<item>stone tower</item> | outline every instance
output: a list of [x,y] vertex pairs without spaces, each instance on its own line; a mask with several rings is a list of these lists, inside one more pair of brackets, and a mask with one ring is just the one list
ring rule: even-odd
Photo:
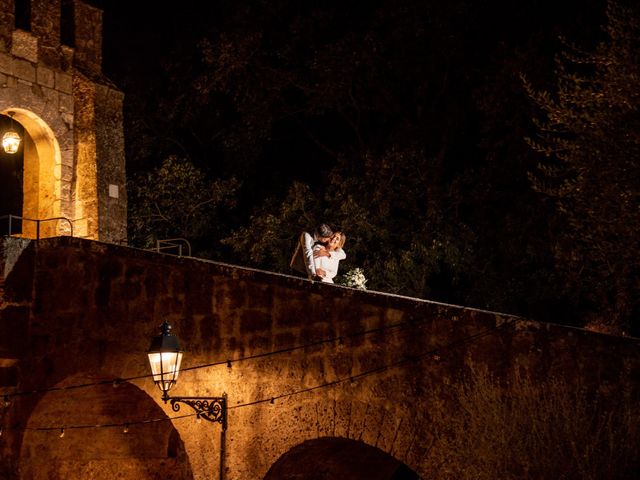
[[[23,131],[20,155],[22,210],[22,236],[34,238],[36,223],[25,219],[41,220],[62,217],[71,221],[53,220],[40,222],[39,233],[41,237],[65,234],[109,242],[120,243],[126,241],[126,203],[124,145],[122,121],[123,94],[102,74],[102,11],[79,0],[0,0],[0,109],[5,125],[10,116]],[[0,204],[0,216],[11,212],[3,212]]]

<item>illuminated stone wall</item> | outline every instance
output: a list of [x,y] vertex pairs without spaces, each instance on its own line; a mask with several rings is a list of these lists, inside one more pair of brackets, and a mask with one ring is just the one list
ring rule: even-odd
[[[14,29],[14,0],[0,0],[0,113],[15,112],[14,119],[27,130],[24,145],[24,184],[23,217],[37,219],[65,217],[72,221],[74,236],[119,243],[126,242],[126,206],[124,144],[122,125],[122,93],[102,74],[102,11],[77,0],[72,4],[74,46],[61,44],[61,0],[33,0],[31,7],[31,31]],[[39,234],[46,237],[71,233],[70,228],[64,220],[43,223]],[[26,221],[23,225],[23,235],[35,238],[35,224]]]
[[[207,396],[229,395],[229,428],[226,434],[225,472],[227,480],[261,480],[281,456],[305,443],[331,436],[361,442],[385,452],[427,479],[434,432],[443,425],[432,413],[470,368],[485,366],[501,379],[523,369],[537,378],[556,377],[614,388],[619,382],[640,377],[640,341],[528,321],[500,314],[373,292],[364,292],[286,276],[199,260],[169,256],[79,239],[57,238],[29,244],[17,239],[3,239],[0,255],[0,395],[104,381],[106,385],[44,392],[12,398],[0,421],[4,432],[0,446],[1,464],[19,467],[26,478],[113,478],[115,467],[126,478],[218,478],[221,444],[219,425],[196,422],[193,417],[175,419],[162,428],[156,423],[137,423],[189,414],[188,406],[176,413],[161,402],[160,393],[149,378],[139,378],[112,387],[112,379],[147,376],[146,351],[161,322],[169,320],[186,351],[183,367],[210,366],[181,372],[174,395]],[[60,426],[88,426],[97,424],[121,424],[115,427],[67,429],[64,439],[58,439]],[[81,449],[75,463],[68,449]],[[121,423],[133,422],[125,435]]]

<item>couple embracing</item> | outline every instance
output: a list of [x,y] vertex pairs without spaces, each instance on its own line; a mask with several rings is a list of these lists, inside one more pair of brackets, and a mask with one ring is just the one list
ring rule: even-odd
[[340,260],[346,259],[346,254],[343,249],[347,237],[341,232],[335,232],[326,224],[322,224],[317,227],[313,233],[303,232],[300,236],[290,264],[291,268],[296,272],[312,280],[320,281],[328,283],[333,283],[333,279],[337,274]]

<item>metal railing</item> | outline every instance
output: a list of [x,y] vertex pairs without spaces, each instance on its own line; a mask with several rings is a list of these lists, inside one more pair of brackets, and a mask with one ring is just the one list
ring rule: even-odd
[[15,220],[31,222],[36,222],[36,240],[40,240],[40,227],[41,223],[53,221],[58,221],[62,220],[67,222],[69,226],[69,232],[68,236],[73,236],[73,222],[69,218],[65,217],[54,217],[43,219],[33,219],[10,214],[0,216],[0,220],[8,219],[8,235],[13,236],[12,229]]
[[174,238],[168,239],[157,240],[155,248],[153,250],[159,253],[163,253],[169,250],[177,250],[177,255],[182,258],[183,254],[183,247],[186,247],[187,251],[187,257],[191,257],[191,246],[188,240],[184,238]]

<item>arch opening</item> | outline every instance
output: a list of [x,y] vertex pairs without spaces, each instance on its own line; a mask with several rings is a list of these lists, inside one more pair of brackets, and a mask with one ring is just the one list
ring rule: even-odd
[[[6,169],[13,168],[11,178],[7,180],[7,184],[12,183],[1,206],[0,215],[17,215],[31,220],[24,220],[21,225],[20,234],[28,238],[57,236],[71,233],[71,227],[67,221],[54,220],[42,222],[39,227],[33,220],[42,220],[63,217],[73,219],[71,210],[73,193],[71,172],[72,159],[67,157],[65,168],[58,142],[51,128],[36,114],[28,110],[20,108],[8,108],[2,111],[2,126],[10,120],[8,114],[12,112],[14,125],[22,135],[22,141],[18,152],[9,159],[5,159],[8,155],[4,154],[2,158]],[[21,195],[21,205],[17,205]],[[7,228],[1,233],[6,234]],[[16,186],[16,180],[21,184]]]
[[[23,149],[24,142],[21,141],[18,151],[12,154],[5,152],[3,148],[0,148],[0,216],[11,215],[23,217],[23,172],[24,168]],[[4,115],[0,115],[0,136],[5,132],[11,129],[15,131],[24,139],[25,131],[19,123],[11,120],[10,116]],[[0,234],[20,235],[22,232],[20,221],[11,221],[4,218],[0,220]]]
[[360,441],[335,437],[326,437],[303,442],[282,455],[272,466],[263,480],[298,480],[303,478],[308,480],[420,480],[419,476],[409,467],[392,456],[377,448]]
[[[19,461],[20,478],[41,479],[124,479],[139,480],[160,478],[175,480],[194,480],[184,445],[172,423],[152,398],[132,384],[123,383],[115,387],[109,384],[78,389],[49,392],[42,397],[28,420],[22,443]],[[75,384],[87,381],[87,376],[75,376],[66,380],[63,384]],[[143,422],[151,419],[167,419],[163,421]],[[58,427],[65,427],[64,436],[60,437],[61,431]],[[78,428],[87,424],[93,427]]]

